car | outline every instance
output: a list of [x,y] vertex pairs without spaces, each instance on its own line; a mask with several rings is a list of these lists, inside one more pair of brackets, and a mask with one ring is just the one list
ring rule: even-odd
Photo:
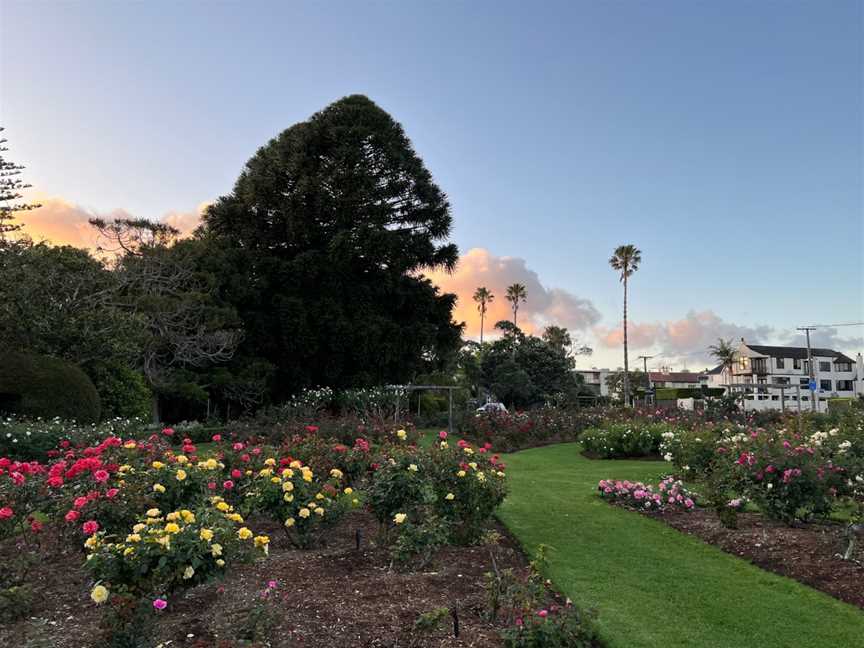
[[507,413],[508,411],[504,404],[499,402],[488,402],[477,409],[476,414],[495,413]]

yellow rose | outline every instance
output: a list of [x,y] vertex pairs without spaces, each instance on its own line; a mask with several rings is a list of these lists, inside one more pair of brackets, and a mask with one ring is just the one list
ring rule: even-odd
[[308,518],[310,515],[310,511],[308,508],[304,507],[299,510],[298,515],[302,518]]
[[263,468],[265,469],[260,470],[259,475],[262,476],[270,476],[272,473],[272,469],[268,468]]
[[164,529],[166,533],[175,534],[179,533],[180,529],[179,525],[173,522],[169,522]]
[[222,553],[222,546],[219,544],[213,544],[211,547],[211,554],[213,557],[217,557],[221,555]]
[[320,492],[316,494],[315,498],[318,500],[322,500],[324,499],[324,495]]
[[293,477],[294,473],[294,471],[289,468],[285,468],[282,472],[282,476],[287,479]]
[[230,520],[237,523],[243,523],[244,521],[243,517],[240,514],[236,513],[232,513],[226,516],[228,520]]
[[401,430],[396,431],[396,436],[401,440],[405,440],[407,437],[407,432],[403,429],[399,429]]
[[175,521],[179,519],[180,517],[180,513],[175,511],[176,512],[171,512],[166,515],[165,518],[168,521]]
[[325,511],[323,508],[319,507],[318,507],[314,509],[315,514],[322,516],[324,515]]
[[191,566],[187,566],[185,570],[184,569],[183,578],[186,579],[190,579],[193,577],[195,573],[195,569]]
[[353,493],[353,489],[350,487],[346,487],[343,492],[345,493],[343,494],[349,495]]
[[341,479],[343,476],[343,472],[337,468],[333,468],[330,472],[331,477],[338,479]]
[[185,523],[190,524],[195,522],[195,516],[190,510],[184,509],[179,512],[182,518]]
[[208,542],[211,541],[214,535],[212,530],[205,528],[200,530],[199,535],[200,539]]
[[285,481],[282,485],[282,490],[286,492],[289,492],[294,490],[294,486],[292,482],[290,481]]
[[220,567],[222,567],[225,565],[225,561],[221,559],[219,559],[216,561],[216,565]]
[[274,476],[270,478],[271,483],[278,484],[281,482],[280,478],[276,476]]
[[151,464],[153,468],[158,470],[164,468],[165,464],[159,461],[155,461]]
[[469,462],[468,466],[469,465],[473,470],[476,470],[477,468],[477,463],[475,462]]
[[290,517],[285,520],[285,526],[289,528],[295,525],[295,519],[292,517]]
[[416,472],[419,470],[418,469],[417,465],[412,463],[408,466],[408,470],[412,472]]
[[472,449],[468,447],[464,447],[463,450],[465,454],[471,455],[474,453],[473,449]]
[[284,502],[291,502],[294,500],[294,496],[290,493],[284,493],[283,498]]
[[461,478],[466,476],[466,472],[463,470],[461,470],[457,472],[457,476]]
[[135,441],[129,441],[125,443],[123,447],[127,449],[133,449],[137,446],[136,445]]
[[142,523],[138,523],[133,526],[133,532],[135,533],[139,533],[144,530],[146,529],[146,525]]
[[476,475],[477,480],[483,482],[481,481],[485,481],[486,478],[484,473],[482,472],[478,472]]
[[121,465],[118,469],[118,472],[123,473],[131,470],[131,466],[127,464],[123,464],[125,465]]
[[156,517],[160,516],[161,512],[158,508],[152,508],[146,511],[146,516],[151,517]]
[[177,470],[177,471],[175,476],[178,481],[182,481],[186,479],[187,475],[187,473],[183,470],[181,469]]
[[396,524],[402,524],[407,518],[407,514],[403,513],[397,513],[394,517],[393,519]]
[[352,504],[356,506],[357,505],[359,504],[359,500],[357,498],[353,498],[355,499],[352,499]]
[[451,501],[455,499],[455,495],[452,493],[448,493],[445,497],[446,500]]
[[448,446],[448,442],[446,441],[441,441],[440,444],[440,448],[442,449],[446,449]]
[[226,503],[227,502],[221,501],[216,504],[216,508],[220,511],[225,512],[230,510],[231,506]]
[[243,527],[238,530],[237,535],[241,540],[245,540],[250,538],[254,535],[251,530],[245,527]]
[[275,466],[277,461],[273,458],[267,458],[264,463],[265,465],[270,466]]
[[256,548],[260,548],[265,546],[269,544],[270,538],[267,536],[260,535],[262,536],[256,536],[253,541]]
[[92,535],[84,542],[84,546],[89,549],[94,549],[98,544],[98,536]]
[[130,548],[125,549],[123,553],[124,556],[127,556],[132,554],[136,550],[132,547],[128,547]]
[[302,467],[302,463],[298,460],[293,460],[289,465],[289,467],[293,468],[298,469]]
[[133,534],[129,534],[126,538],[126,542],[135,543],[140,542],[141,538],[140,534],[134,533]]
[[164,486],[156,482],[153,486],[153,491],[160,493],[164,493],[165,491],[166,490]]
[[104,603],[108,599],[109,595],[109,591],[102,585],[96,585],[91,591],[91,598],[95,603],[100,604]]
[[189,459],[184,455],[178,455],[175,459],[178,464],[184,464],[188,463]]

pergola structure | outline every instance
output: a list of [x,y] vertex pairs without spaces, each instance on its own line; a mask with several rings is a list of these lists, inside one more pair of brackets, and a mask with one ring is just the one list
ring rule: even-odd
[[398,424],[400,416],[400,400],[402,391],[406,392],[427,390],[442,391],[448,391],[448,433],[453,435],[453,392],[457,390],[464,389],[463,387],[434,385],[389,385],[385,389],[395,390],[397,394],[394,419]]

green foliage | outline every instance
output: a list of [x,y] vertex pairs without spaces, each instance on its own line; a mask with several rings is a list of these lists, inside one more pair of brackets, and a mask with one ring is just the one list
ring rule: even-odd
[[10,414],[31,417],[53,418],[58,417],[83,423],[97,422],[100,417],[100,402],[98,392],[89,377],[79,368],[72,364],[56,358],[11,352],[4,352],[0,358],[0,394],[3,398],[2,406]]
[[430,634],[436,631],[445,618],[450,615],[450,610],[446,607],[442,607],[419,615],[415,622],[414,627],[417,632],[426,634]]
[[598,634],[591,619],[572,608],[563,608],[553,613],[546,611],[549,616],[541,616],[536,613],[526,617],[519,626],[505,629],[502,633],[505,648],[591,648],[597,645]]
[[89,370],[89,374],[99,394],[103,418],[147,419],[151,413],[152,399],[152,393],[143,375],[124,364],[116,362],[98,363]]
[[441,365],[457,348],[461,330],[450,318],[456,296],[442,293],[418,271],[454,267],[458,254],[455,246],[446,242],[451,226],[450,206],[398,123],[366,97],[355,95],[341,99],[310,118],[287,129],[261,148],[247,163],[231,194],[221,197],[207,210],[201,236],[210,252],[200,260],[218,276],[222,298],[236,307],[244,323],[245,337],[239,354],[268,360],[276,366],[268,393],[276,402],[314,384],[341,387],[407,382],[413,375]]
[[636,421],[626,423],[609,424],[603,427],[589,429],[582,433],[580,440],[586,451],[601,458],[607,459],[616,458],[639,457],[657,455],[664,433],[669,432],[669,426],[661,423],[647,423]]
[[391,547],[391,555],[395,563],[402,567],[407,567],[418,570],[427,568],[431,563],[435,552],[448,543],[450,536],[450,531],[448,523],[440,518],[433,516],[416,523],[408,521],[398,526],[396,538]]
[[518,407],[524,407],[546,403],[560,398],[561,394],[572,394],[578,391],[579,385],[572,371],[574,363],[573,359],[562,352],[554,339],[552,344],[540,338],[524,335],[522,331],[509,322],[500,322],[495,326],[505,333],[503,337],[485,346],[480,358],[480,376],[482,386],[504,403]]

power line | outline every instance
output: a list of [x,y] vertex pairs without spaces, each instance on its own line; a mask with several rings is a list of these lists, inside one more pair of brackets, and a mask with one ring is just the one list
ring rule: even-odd
[[811,325],[807,327],[801,327],[797,330],[803,330],[806,328],[814,329],[817,328],[830,328],[852,326],[864,326],[864,322],[853,322],[849,323],[829,324],[817,324]]

